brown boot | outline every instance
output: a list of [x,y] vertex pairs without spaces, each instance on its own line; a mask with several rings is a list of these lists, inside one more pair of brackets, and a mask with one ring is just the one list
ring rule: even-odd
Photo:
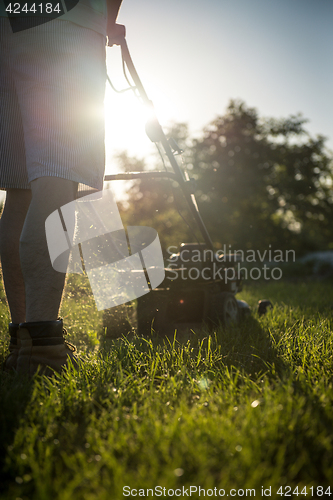
[[8,371],[16,370],[17,364],[18,355],[20,347],[20,341],[17,335],[19,327],[19,324],[11,323],[9,325],[10,344],[9,345],[9,354],[5,360],[3,364],[3,370]]
[[49,376],[55,372],[61,372],[63,368],[71,364],[78,370],[78,360],[74,353],[76,350],[74,346],[65,340],[63,334],[67,332],[64,331],[62,318],[56,321],[36,322],[21,323],[19,326],[18,337],[20,339],[21,345],[17,362],[17,372],[21,374],[34,375],[37,371],[41,374]]

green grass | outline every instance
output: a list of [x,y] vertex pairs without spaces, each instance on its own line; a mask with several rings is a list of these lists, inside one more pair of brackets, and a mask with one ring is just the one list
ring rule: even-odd
[[[272,498],[283,498],[275,492],[282,486],[285,493],[298,487],[299,498],[316,498],[316,487],[321,485],[326,489],[333,477],[333,389],[332,354],[333,284],[328,281],[296,281],[254,284],[246,286],[240,296],[253,307],[253,314],[240,326],[225,330],[195,332],[190,342],[181,345],[176,339],[170,342],[129,336],[114,341],[103,338],[103,315],[96,310],[86,282],[82,278],[68,282],[62,309],[70,339],[78,345],[85,361],[79,373],[68,372],[52,379],[38,376],[31,381],[3,372],[0,386],[1,410],[0,443],[2,462],[2,499],[85,499],[122,499],[124,486],[136,489],[163,487],[170,489],[197,487],[224,489],[227,495],[230,489],[255,489],[256,497],[261,497],[261,488],[272,488]],[[255,314],[257,300],[269,298],[275,306],[264,318]],[[0,327],[6,332],[9,312],[0,294]],[[5,356],[7,338],[2,335],[0,352]]]

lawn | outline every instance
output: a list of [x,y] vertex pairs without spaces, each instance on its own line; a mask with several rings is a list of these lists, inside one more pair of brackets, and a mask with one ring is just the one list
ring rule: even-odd
[[[1,373],[1,499],[43,500],[148,498],[188,498],[220,497],[327,498],[333,493],[333,393],[332,356],[333,282],[326,280],[290,280],[283,282],[247,284],[239,296],[252,306],[253,313],[242,325],[225,330],[221,327],[209,332],[205,330],[194,332],[191,341],[181,345],[176,339],[164,342],[154,337],[146,339],[131,335],[114,341],[104,337],[102,312],[98,314],[84,278],[68,281],[62,310],[70,340],[77,345],[84,360],[79,373],[70,371],[50,379],[39,376],[30,381],[12,374]],[[0,297],[1,357],[6,356],[8,312],[2,293]],[[268,298],[275,306],[266,316],[259,318],[256,313],[257,300]]]

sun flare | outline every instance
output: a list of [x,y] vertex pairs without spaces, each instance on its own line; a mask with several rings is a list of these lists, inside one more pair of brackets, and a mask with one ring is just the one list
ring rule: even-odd
[[[145,126],[151,112],[148,108],[137,99],[133,92],[127,92],[122,94],[118,94],[108,88],[106,92],[105,103],[106,143],[106,150],[107,162],[106,169],[107,173],[112,173],[113,168],[111,160],[116,153],[123,150],[127,150],[130,155],[142,158],[150,154],[154,147],[145,132]],[[163,93],[155,89],[151,89],[149,96],[154,104],[156,115],[162,126],[171,122],[174,115],[172,103]]]
[[[119,173],[119,167],[114,156],[126,150],[130,156],[146,160],[148,165],[153,154],[156,150],[154,145],[147,136],[145,130],[146,123],[151,116],[151,110],[140,101],[132,90],[120,93],[116,92],[107,83],[105,98],[105,131],[106,165],[105,174]],[[149,98],[153,102],[156,116],[163,128],[174,121],[177,115],[174,104],[168,91],[162,90],[154,80],[154,77],[150,80],[148,75],[142,75],[142,82]],[[121,60],[119,52],[110,50],[108,54],[108,73],[115,88],[119,90],[130,87],[123,74]],[[124,191],[123,181],[114,181],[111,186],[115,193],[121,196]]]

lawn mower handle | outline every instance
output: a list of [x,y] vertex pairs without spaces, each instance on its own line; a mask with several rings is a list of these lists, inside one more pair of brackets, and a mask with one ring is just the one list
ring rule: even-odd
[[[201,233],[205,243],[209,249],[214,250],[212,241],[205,225],[201,217],[194,195],[188,187],[191,183],[187,173],[185,177],[178,164],[168,140],[165,135],[163,130],[155,114],[153,103],[148,97],[139,77],[132,60],[126,41],[126,31],[125,26],[116,24],[109,32],[108,46],[116,45],[120,45],[123,60],[127,67],[137,91],[145,105],[151,109],[153,118],[146,124],[146,132],[150,140],[155,143],[160,142],[168,158],[174,172],[175,179],[180,186],[193,216]],[[107,175],[104,180],[113,180],[120,179],[119,175],[113,176]],[[133,173],[133,178],[130,173],[126,173],[126,179],[137,178],[137,174]],[[142,172],[140,177],[153,174],[153,172]]]

